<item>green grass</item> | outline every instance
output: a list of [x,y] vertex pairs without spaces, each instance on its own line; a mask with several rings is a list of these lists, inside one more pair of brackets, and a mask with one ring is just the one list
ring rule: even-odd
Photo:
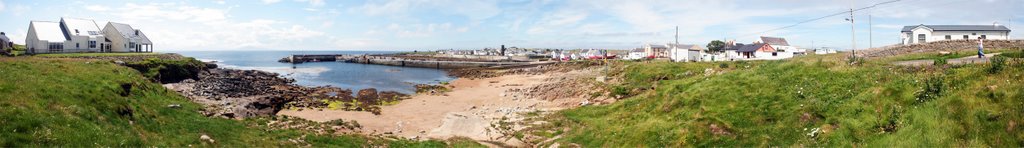
[[[1024,118],[1024,85],[1021,80],[1024,67],[1019,62],[993,74],[987,73],[988,65],[914,68],[892,66],[882,59],[856,66],[846,65],[842,53],[822,56],[808,56],[782,61],[725,62],[728,68],[720,68],[722,63],[710,63],[628,62],[616,67],[623,82],[614,89],[626,90],[630,97],[610,105],[585,107],[567,110],[546,117],[550,122],[547,130],[559,130],[570,127],[558,142],[580,144],[586,147],[707,147],[711,146],[740,147],[794,146],[833,147],[1018,147],[1024,144],[1024,131],[1019,127]],[[711,69],[717,73],[705,75],[706,69]],[[930,99],[918,99],[919,96],[934,96]]]
[[[421,142],[405,140],[388,140],[384,138],[353,135],[318,135],[296,130],[272,130],[260,127],[258,123],[248,119],[241,121],[202,116],[199,112],[201,106],[149,80],[136,70],[101,60],[56,59],[29,57],[0,58],[0,101],[0,147],[150,147],[182,147],[191,146],[214,147],[298,147],[306,144],[293,144],[289,139],[303,139],[315,147],[365,147],[380,146],[403,147],[444,147],[445,141],[430,140]],[[217,143],[202,142],[199,137],[205,134],[213,138]],[[172,104],[180,104],[182,108],[168,108]],[[454,144],[471,144],[464,141],[455,141]]]
[[53,54],[39,54],[35,56],[42,57],[54,57],[65,58],[86,57],[94,57],[115,56],[139,56],[158,55],[163,53],[57,53]]

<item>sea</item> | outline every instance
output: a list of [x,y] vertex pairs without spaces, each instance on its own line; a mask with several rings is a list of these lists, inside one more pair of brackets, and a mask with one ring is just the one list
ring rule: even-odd
[[298,85],[309,86],[332,86],[346,89],[350,89],[354,92],[367,88],[374,88],[380,91],[395,91],[408,94],[415,93],[414,84],[437,84],[454,80],[455,77],[448,76],[446,71],[439,69],[391,66],[365,64],[338,62],[312,62],[296,64],[278,62],[279,59],[296,54],[375,54],[396,53],[389,51],[180,51],[174,52],[185,56],[192,57],[205,62],[214,61],[222,68],[249,70],[258,70],[277,73],[287,78],[295,79]]

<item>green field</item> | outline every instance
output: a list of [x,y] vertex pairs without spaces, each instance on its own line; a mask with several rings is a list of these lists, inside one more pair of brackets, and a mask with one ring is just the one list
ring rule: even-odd
[[[370,137],[355,135],[318,135],[296,130],[272,130],[261,126],[265,119],[234,120],[203,116],[199,112],[201,106],[161,86],[134,69],[99,60],[57,59],[30,57],[0,58],[0,118],[0,147],[54,147],[59,146],[82,147],[185,147],[190,146],[213,147],[290,147],[307,146],[322,147],[367,147],[378,146],[401,147],[444,147],[448,144],[463,146],[481,146],[475,142],[463,139],[444,141],[431,140],[427,141],[389,140],[395,138]],[[200,140],[200,136],[206,134],[216,142],[205,142]],[[288,139],[299,139],[308,143],[293,143]],[[168,107],[174,104],[180,104],[180,108]]]
[[1024,120],[1024,64],[1014,58],[999,66],[989,64],[931,67],[897,67],[886,62],[909,57],[897,57],[869,60],[861,65],[847,65],[845,55],[833,54],[824,56],[814,55],[779,61],[722,62],[716,63],[624,62],[614,66],[623,84],[607,86],[617,95],[631,96],[610,105],[590,106],[562,111],[551,115],[537,117],[549,123],[523,132],[548,137],[562,136],[555,141],[564,145],[573,143],[588,147],[778,147],[1019,147],[1024,145],[1024,132],[1020,125]]

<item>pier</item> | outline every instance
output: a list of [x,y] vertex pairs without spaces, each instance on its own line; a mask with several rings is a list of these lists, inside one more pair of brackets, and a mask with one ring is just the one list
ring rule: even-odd
[[483,67],[521,66],[524,65],[543,64],[547,64],[552,62],[537,62],[523,61],[505,60],[501,61],[497,60],[492,61],[478,60],[453,60],[450,58],[438,58],[434,59],[421,57],[413,58],[390,55],[357,55],[336,54],[332,55],[293,55],[283,58],[278,62],[299,64],[309,62],[341,62],[383,65],[409,67],[433,68],[442,69],[474,68]]

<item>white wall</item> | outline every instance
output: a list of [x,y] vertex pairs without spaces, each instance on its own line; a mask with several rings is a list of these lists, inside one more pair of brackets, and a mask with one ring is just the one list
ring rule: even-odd
[[[900,36],[902,41],[904,45],[920,43],[918,41],[918,34],[925,34],[926,42],[942,41],[947,40],[964,40],[963,36],[967,35],[969,39],[978,39],[981,35],[985,35],[986,39],[995,40],[1004,40],[1009,39],[1008,33],[1001,31],[940,31],[932,32],[931,30],[923,28],[914,29],[909,35],[907,32],[901,32]],[[946,39],[946,35],[950,35],[950,39]]]
[[976,39],[982,36],[980,35],[985,35],[987,40],[988,39],[1003,40],[1007,39],[1006,33],[999,31],[940,31],[936,32],[932,32],[934,36],[930,40],[937,41],[948,40],[944,37],[947,35],[950,35],[952,40],[962,40],[964,35],[968,35],[968,39]]

